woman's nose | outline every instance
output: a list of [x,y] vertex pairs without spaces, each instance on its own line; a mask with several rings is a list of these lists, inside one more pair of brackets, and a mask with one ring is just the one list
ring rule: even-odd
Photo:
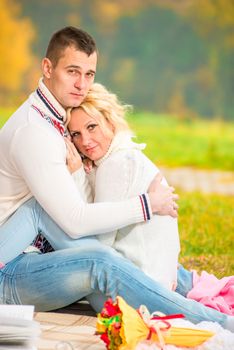
[[90,137],[89,133],[84,133],[82,136],[82,145],[85,146],[89,145],[91,137],[90,139]]

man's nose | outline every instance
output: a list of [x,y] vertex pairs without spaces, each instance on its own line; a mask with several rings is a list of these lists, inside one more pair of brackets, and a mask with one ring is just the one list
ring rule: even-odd
[[85,78],[85,76],[81,75],[76,79],[74,86],[78,89],[80,90],[84,89],[86,83]]

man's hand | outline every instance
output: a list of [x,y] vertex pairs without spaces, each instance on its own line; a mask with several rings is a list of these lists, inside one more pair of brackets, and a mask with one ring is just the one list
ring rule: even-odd
[[68,169],[71,174],[78,170],[82,165],[82,162],[81,157],[78,152],[74,145],[68,138],[64,138],[67,150],[66,162],[67,166]]
[[160,173],[156,175],[156,176],[150,185],[148,191],[148,193],[150,200],[152,212],[159,215],[169,215],[173,217],[177,217],[178,215],[177,211],[179,206],[175,203],[178,199],[178,195],[173,193],[174,192],[174,188],[169,186],[165,186],[161,184],[162,178],[163,178],[161,174]]

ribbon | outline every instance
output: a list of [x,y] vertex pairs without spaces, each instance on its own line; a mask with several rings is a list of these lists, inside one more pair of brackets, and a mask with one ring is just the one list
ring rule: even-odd
[[138,311],[138,312],[146,325],[149,329],[149,333],[146,340],[150,340],[153,334],[157,334],[159,344],[162,350],[166,347],[165,346],[164,335],[166,335],[171,327],[171,324],[166,320],[178,318],[183,318],[184,316],[185,315],[181,314],[166,315],[160,312],[153,312],[151,315],[150,313],[145,305],[141,305]]

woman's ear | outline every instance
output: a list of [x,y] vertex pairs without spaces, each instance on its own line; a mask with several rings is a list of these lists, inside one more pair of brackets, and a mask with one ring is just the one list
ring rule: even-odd
[[114,134],[115,132],[115,127],[113,123],[112,124],[112,120],[111,122],[108,118],[105,118],[108,125],[110,129]]
[[115,134],[115,130],[116,132],[114,124],[111,122],[110,121],[111,128],[113,133]]

